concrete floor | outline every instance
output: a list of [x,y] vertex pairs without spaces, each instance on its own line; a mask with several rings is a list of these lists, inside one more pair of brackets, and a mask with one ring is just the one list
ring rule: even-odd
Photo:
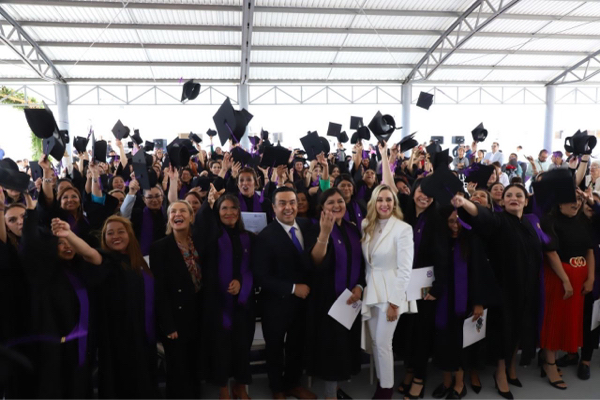
[[[586,381],[579,380],[576,375],[576,366],[565,368],[563,378],[569,386],[567,390],[563,391],[551,387],[546,378],[540,378],[539,369],[531,367],[518,367],[518,376],[523,384],[524,388],[511,387],[512,392],[516,399],[600,399],[600,357],[597,350],[592,361],[591,379]],[[375,391],[375,386],[369,383],[369,369],[366,365],[358,376],[354,377],[351,382],[346,382],[341,385],[344,391],[355,399],[370,399]],[[494,369],[489,367],[480,374],[483,387],[480,393],[476,394],[467,386],[468,393],[466,398],[473,399],[501,399],[494,387],[493,375]],[[254,375],[254,382],[249,389],[250,398],[256,399],[271,398],[271,393],[268,387],[268,380],[265,374]],[[425,390],[425,399],[430,398],[433,391],[442,379],[442,373],[431,366]],[[323,398],[324,387],[323,382],[317,379],[313,379],[311,389],[319,398]],[[206,385],[203,389],[203,398],[216,398],[218,394],[218,388]],[[403,378],[404,368],[401,364],[395,366],[397,384]],[[402,398],[401,394],[396,391],[393,398]]]

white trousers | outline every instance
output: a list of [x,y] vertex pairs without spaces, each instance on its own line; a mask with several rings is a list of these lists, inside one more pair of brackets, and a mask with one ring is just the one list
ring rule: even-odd
[[367,321],[370,334],[372,341],[372,355],[374,359],[377,377],[382,388],[393,388],[394,384],[394,359],[392,347],[392,341],[399,318],[392,322],[387,321],[386,313],[379,308],[375,306],[370,308],[371,314],[371,318]]

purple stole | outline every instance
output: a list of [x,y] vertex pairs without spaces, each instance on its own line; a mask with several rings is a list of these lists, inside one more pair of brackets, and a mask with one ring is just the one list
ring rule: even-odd
[[142,274],[144,282],[144,292],[145,314],[145,328],[147,339],[150,345],[156,345],[155,329],[154,320],[155,322],[154,303],[154,279],[152,275],[146,271],[142,270]]
[[414,242],[414,252],[413,269],[418,265],[417,260],[418,262],[418,254],[423,233],[423,230],[426,222],[426,218],[424,214],[425,213],[421,213],[413,230]]
[[331,233],[332,241],[335,253],[335,284],[336,296],[339,296],[347,287],[350,289],[354,288],[358,282],[360,272],[362,256],[360,241],[360,237],[356,231],[350,228],[346,230],[351,246],[351,268],[349,280],[349,286],[347,286],[348,276],[348,266],[347,251],[340,228],[335,223]]
[[69,223],[70,227],[71,230],[74,234],[79,235],[79,229],[76,218],[71,214],[69,213],[67,217],[67,222]]
[[80,279],[71,273],[65,270],[65,273],[69,280],[78,298],[80,312],[79,313],[79,320],[71,332],[66,336],[61,339],[61,343],[72,340],[78,339],[78,343],[79,365],[80,367],[84,365],[86,357],[88,328],[89,322],[89,301],[87,291]]
[[[258,195],[255,193],[253,195],[253,211],[251,212],[263,212],[261,205],[261,200]],[[245,212],[249,211],[246,203],[244,197],[241,192],[238,192],[238,197],[240,204],[240,211]]]
[[[456,316],[465,316],[467,311],[468,285],[468,264],[462,254],[460,243],[458,238],[454,240],[453,253],[454,281],[454,312]],[[448,310],[448,289],[446,288],[439,300],[436,309],[436,318],[435,323],[437,329],[445,329],[447,325],[450,310]]]
[[358,201],[352,200],[346,205],[346,212],[344,216],[344,219],[349,222],[352,222],[350,216],[348,209],[348,206],[351,206],[353,210],[355,219],[356,219],[356,223],[359,230],[362,230],[361,225],[362,227],[362,220],[365,218],[362,216],[362,212],[357,202]]
[[152,212],[148,207],[145,207],[143,211],[142,225],[141,230],[140,244],[142,253],[145,256],[149,254],[150,248],[153,241],[154,227]]
[[503,212],[504,210],[502,206],[498,205],[495,203],[493,203],[493,211],[496,212]]
[[184,199],[190,189],[190,185],[183,183],[179,191],[178,198],[180,199]]
[[[539,281],[540,291],[538,321],[538,335],[541,331],[541,329],[543,322],[544,317],[545,299],[545,284],[544,273],[543,254],[540,254],[542,261],[540,265]],[[545,244],[549,243],[550,239],[548,235],[542,230],[540,225],[540,221],[537,215],[533,214],[523,214],[523,218],[527,219],[533,227],[540,241]]]
[[362,185],[360,189],[358,191],[356,197],[358,199],[362,199],[367,200],[365,199],[366,191],[366,185]]
[[319,186],[319,179],[318,179],[314,181],[311,181],[310,183],[310,187],[314,187]]
[[[224,230],[218,241],[219,256],[218,257],[219,281],[224,300],[222,319],[222,325],[224,329],[230,330],[233,323],[234,296],[230,295],[227,291],[230,283],[233,279],[233,248],[232,243],[227,231]],[[242,276],[241,286],[237,301],[240,305],[246,305],[253,288],[253,277],[250,268],[250,258],[251,254],[250,243],[250,238],[247,232],[239,234],[243,252],[240,268],[240,272]]]

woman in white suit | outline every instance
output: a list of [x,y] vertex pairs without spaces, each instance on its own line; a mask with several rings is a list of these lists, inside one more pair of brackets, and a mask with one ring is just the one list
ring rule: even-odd
[[[402,313],[417,313],[416,301],[407,302],[406,292],[412,269],[414,249],[412,227],[402,221],[403,217],[395,194],[389,185],[380,185],[374,191],[368,205],[366,218],[362,223],[363,232],[362,249],[366,264],[366,285],[363,295],[363,306],[362,310],[363,320],[367,323],[375,366],[379,384],[373,398],[392,398],[394,381],[392,341],[399,317]],[[387,157],[383,159],[384,180],[391,174]],[[382,156],[387,150],[384,144],[380,149]]]

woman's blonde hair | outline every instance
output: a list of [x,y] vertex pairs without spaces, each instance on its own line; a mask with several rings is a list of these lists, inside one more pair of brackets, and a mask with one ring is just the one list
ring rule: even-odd
[[377,199],[381,192],[387,190],[391,192],[394,203],[392,214],[395,217],[400,220],[403,220],[403,214],[399,206],[399,202],[397,197],[392,189],[388,185],[382,184],[375,188],[372,194],[367,206],[367,213],[366,218],[367,224],[363,232],[363,236],[361,241],[365,241],[368,235],[369,238],[373,236],[373,233],[377,224],[378,218],[376,207]]
[[194,214],[193,209],[189,202],[185,200],[178,200],[173,202],[169,205],[169,206],[167,210],[167,223],[166,234],[169,235],[172,233],[172,228],[170,224],[170,217],[169,219],[170,212],[172,208],[175,204],[184,204],[187,208],[192,218],[190,225],[193,225],[194,221]]

